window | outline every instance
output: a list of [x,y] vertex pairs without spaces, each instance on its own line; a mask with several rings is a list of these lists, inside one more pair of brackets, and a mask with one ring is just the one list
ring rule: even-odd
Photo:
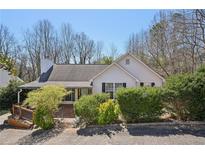
[[115,91],[117,91],[117,89],[123,87],[123,83],[115,83]]
[[78,91],[78,98],[79,100],[81,96],[88,95],[92,94],[92,89],[90,88],[79,88]]
[[126,87],[126,83],[102,83],[102,92],[109,93],[110,94],[110,98],[114,98],[114,94],[117,90],[118,88],[122,87]]
[[140,82],[140,86],[143,87],[144,86],[144,82]]
[[125,65],[129,65],[130,63],[130,59],[126,59],[125,63],[127,64]]
[[155,83],[153,82],[151,82],[151,87],[154,87],[155,85]]
[[65,96],[64,101],[75,101],[75,89],[69,89],[67,90],[72,92],[71,93]]
[[113,94],[114,90],[113,89],[113,83],[105,83],[105,93],[109,93],[110,94],[110,98],[113,98]]

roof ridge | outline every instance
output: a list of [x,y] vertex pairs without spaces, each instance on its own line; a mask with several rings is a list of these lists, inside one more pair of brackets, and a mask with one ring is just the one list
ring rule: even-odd
[[110,64],[54,64],[57,65],[79,65],[77,66],[82,65],[86,65],[84,66],[91,65],[101,65],[106,66],[107,65],[108,66]]

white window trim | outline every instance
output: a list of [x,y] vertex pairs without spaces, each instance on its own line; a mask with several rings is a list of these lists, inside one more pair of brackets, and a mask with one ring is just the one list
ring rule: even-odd
[[116,84],[122,84],[122,88],[123,87],[123,83],[118,83],[120,82],[115,83],[111,82],[105,82],[105,84],[110,83],[114,84],[113,85],[112,92],[111,90],[107,91],[105,86],[105,93],[108,93],[113,92],[113,98],[115,98],[115,94],[117,90],[116,88]]

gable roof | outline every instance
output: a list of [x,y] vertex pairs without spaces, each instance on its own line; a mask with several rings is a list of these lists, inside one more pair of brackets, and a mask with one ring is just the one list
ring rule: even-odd
[[160,75],[156,72],[150,67],[143,62],[135,56],[134,55],[130,53],[127,53],[121,56],[115,60],[116,64],[118,62],[127,56],[130,56],[143,65],[150,71],[160,78],[164,83],[165,79]]
[[115,62],[112,63],[112,64],[108,66],[103,70],[93,77],[91,80],[93,80],[102,74],[107,70],[111,68],[111,67],[115,65],[116,66],[128,75],[134,79],[134,80],[139,81],[139,79],[138,79],[127,71],[125,69]]
[[[45,78],[43,78],[42,74],[41,77],[44,80],[41,82],[50,81],[88,81],[94,76],[105,69],[108,65],[102,65],[94,64],[96,65],[88,64],[83,64],[85,65],[78,64],[58,65],[54,64],[52,70],[47,71],[45,75],[44,73]],[[48,79],[45,79],[46,77]]]

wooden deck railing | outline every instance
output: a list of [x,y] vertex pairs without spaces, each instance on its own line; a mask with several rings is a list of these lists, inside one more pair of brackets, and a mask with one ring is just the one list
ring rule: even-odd
[[34,120],[33,119],[33,117],[34,111],[30,109],[17,105],[13,105],[12,108],[12,114],[15,115],[19,116],[20,118],[30,121]]

